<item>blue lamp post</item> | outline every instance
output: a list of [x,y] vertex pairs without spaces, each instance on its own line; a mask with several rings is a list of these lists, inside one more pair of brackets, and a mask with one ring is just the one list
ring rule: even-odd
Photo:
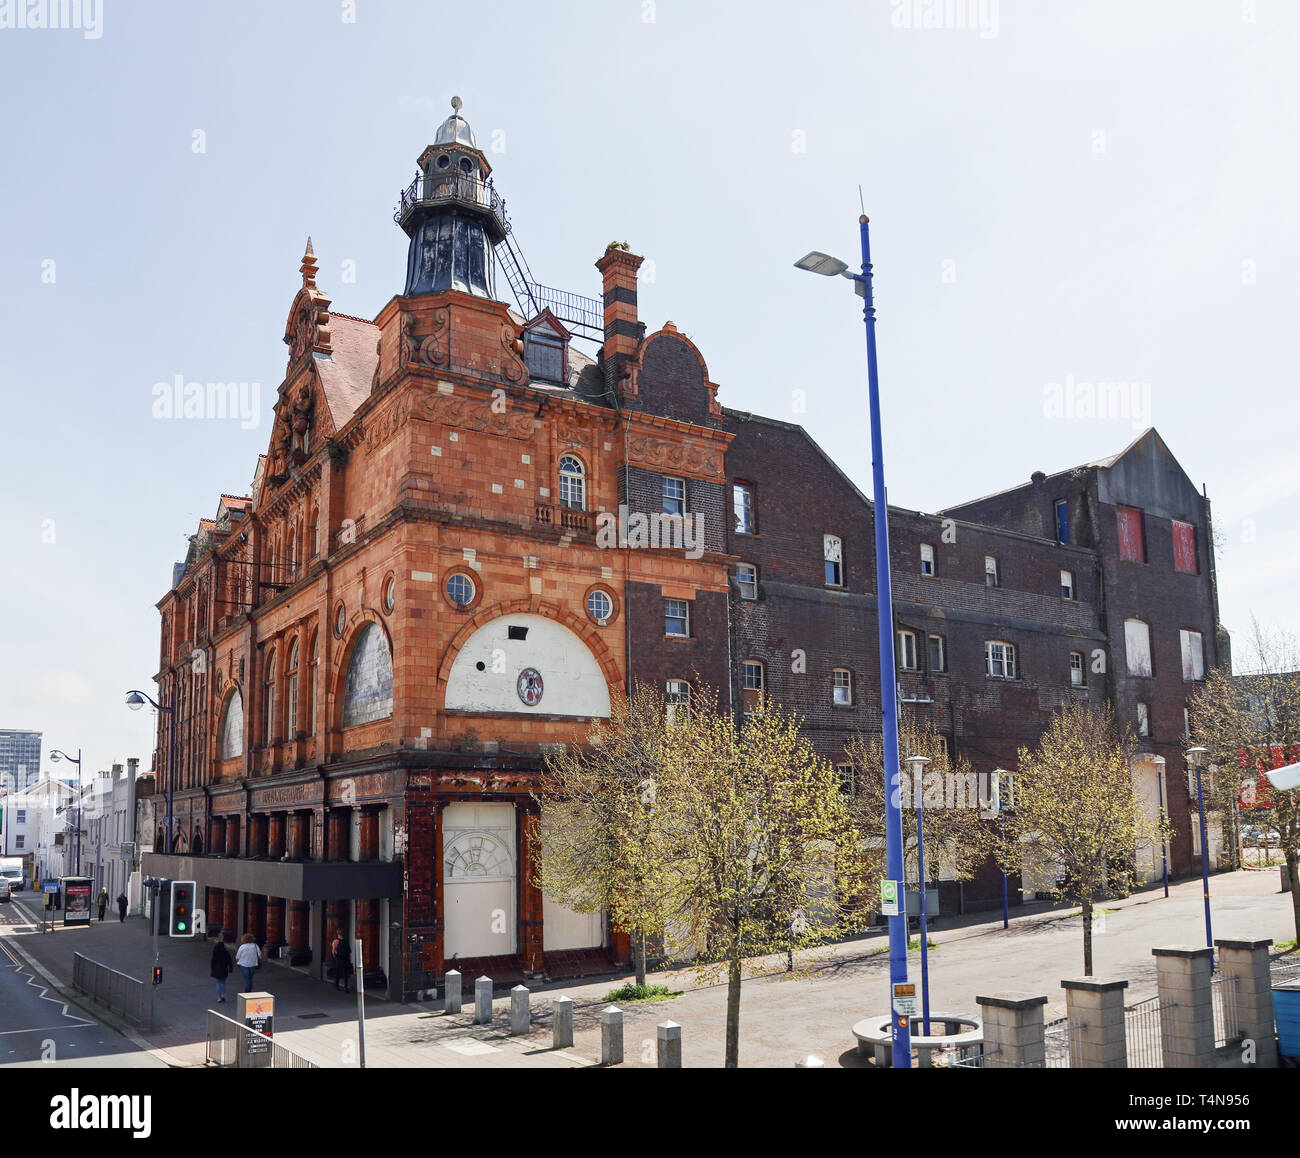
[[[1202,778],[1202,763],[1208,752],[1208,748],[1198,746],[1187,749],[1186,760],[1195,768],[1199,818],[1203,888],[1204,917],[1206,932],[1206,943],[1213,954],[1213,945],[1208,874],[1208,853],[1207,830]],[[1213,955],[1210,962],[1213,970]]]
[[79,747],[78,755],[75,759],[59,749],[52,749],[49,755],[50,760],[56,763],[64,759],[78,767],[77,781],[77,826],[75,846],[75,864],[74,875],[80,876],[80,853],[82,818],[82,751]]
[[1164,831],[1166,823],[1166,817],[1164,799],[1164,782],[1166,762],[1164,757],[1156,756],[1153,761],[1156,767],[1161,830],[1161,841],[1162,869],[1164,891],[1164,895],[1167,899],[1169,895],[1168,858],[1167,852],[1168,846]]
[[[873,516],[875,536],[878,634],[886,808],[885,815],[886,878],[902,891],[904,878],[902,820],[898,789],[900,782],[893,619],[886,488],[884,474],[868,217],[864,213],[860,218],[861,274],[849,273],[848,263],[814,250],[795,263],[795,267],[825,276],[843,276],[855,282],[855,292],[864,299],[863,312],[866,336],[871,443],[873,466]],[[892,1065],[896,1068],[911,1068],[910,1022],[894,1009],[894,986],[908,983],[906,904],[899,904],[900,912],[889,916],[890,1000],[892,1035]]]
[[923,1035],[930,1036],[930,1008],[928,984],[928,949],[927,896],[924,851],[922,794],[920,786],[926,765],[930,762],[928,758],[921,756],[909,756],[906,760],[910,771],[911,785],[915,800],[917,829],[921,970],[922,1011],[923,1017]]
[[[174,818],[175,741],[176,723],[173,706],[163,706],[145,693],[133,689],[126,694],[126,705],[133,711],[138,711],[147,703],[157,711],[168,713],[168,753],[166,847],[163,851],[169,855],[175,851]],[[176,696],[173,691],[173,703]]]

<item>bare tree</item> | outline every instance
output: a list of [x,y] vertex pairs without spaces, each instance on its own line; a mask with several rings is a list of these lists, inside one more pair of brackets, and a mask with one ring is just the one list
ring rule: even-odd
[[1225,667],[1212,670],[1189,704],[1193,739],[1208,750],[1217,770],[1211,790],[1221,808],[1228,797],[1235,804],[1240,795],[1252,822],[1262,826],[1275,837],[1285,857],[1290,876],[1296,937],[1300,937],[1300,792],[1274,792],[1262,772],[1300,761],[1300,646],[1293,635],[1264,628],[1254,620],[1245,655],[1247,673],[1234,677]]

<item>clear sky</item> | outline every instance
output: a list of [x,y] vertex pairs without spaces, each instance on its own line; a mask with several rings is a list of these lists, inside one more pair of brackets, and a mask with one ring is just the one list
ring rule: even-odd
[[[724,404],[802,423],[866,492],[870,485],[862,328],[850,285],[794,271],[792,261],[813,247],[856,259],[859,184],[872,220],[887,470],[893,503],[929,511],[1118,451],[1151,423],[1215,504],[1223,623],[1243,636],[1251,619],[1299,630],[1295,355],[1300,187],[1300,6],[1288,0],[948,0],[773,3],[632,0],[474,5],[390,0],[106,1],[85,11],[92,31],[3,26],[37,0],[0,0],[0,597],[0,726],[42,729],[47,747],[85,748],[87,769],[151,751],[151,718],[122,706],[126,688],[155,689],[159,600],[199,518],[214,515],[219,493],[247,491],[287,360],[282,335],[308,233],[336,311],[370,318],[403,286],[406,241],[391,211],[455,93],[486,151],[533,273],[541,282],[596,296],[595,261],[613,239],[646,256],[639,309],[652,330],[670,319],[700,346]],[[155,418],[154,384],[188,381],[259,383],[257,421]],[[1129,382],[1124,414],[1051,414],[1045,392]]]

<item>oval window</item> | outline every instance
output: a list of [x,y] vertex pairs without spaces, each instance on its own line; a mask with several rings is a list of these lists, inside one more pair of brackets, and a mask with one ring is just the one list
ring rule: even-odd
[[472,169],[472,163],[467,159],[462,159],[460,162],[461,171],[467,174],[471,173]]
[[450,166],[450,158],[446,155],[440,155],[437,160],[437,166],[440,168],[445,169]]
[[605,591],[597,589],[589,594],[587,601],[587,609],[590,616],[597,622],[602,624],[608,621],[612,613],[612,602],[609,596]]
[[446,584],[446,595],[454,605],[464,608],[473,602],[476,592],[475,584],[469,576],[458,571],[449,577]]
[[395,606],[395,578],[390,577],[385,585],[384,598],[384,607],[386,612],[391,613]]
[[341,638],[345,629],[346,621],[346,613],[344,605],[341,603],[337,606],[335,618],[335,633],[337,637]]

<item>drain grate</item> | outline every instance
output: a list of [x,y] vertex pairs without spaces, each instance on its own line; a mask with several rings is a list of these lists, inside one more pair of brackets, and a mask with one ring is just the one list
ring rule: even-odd
[[327,1018],[329,1015],[324,1012],[315,1012],[296,1015],[298,1019],[307,1020]]

